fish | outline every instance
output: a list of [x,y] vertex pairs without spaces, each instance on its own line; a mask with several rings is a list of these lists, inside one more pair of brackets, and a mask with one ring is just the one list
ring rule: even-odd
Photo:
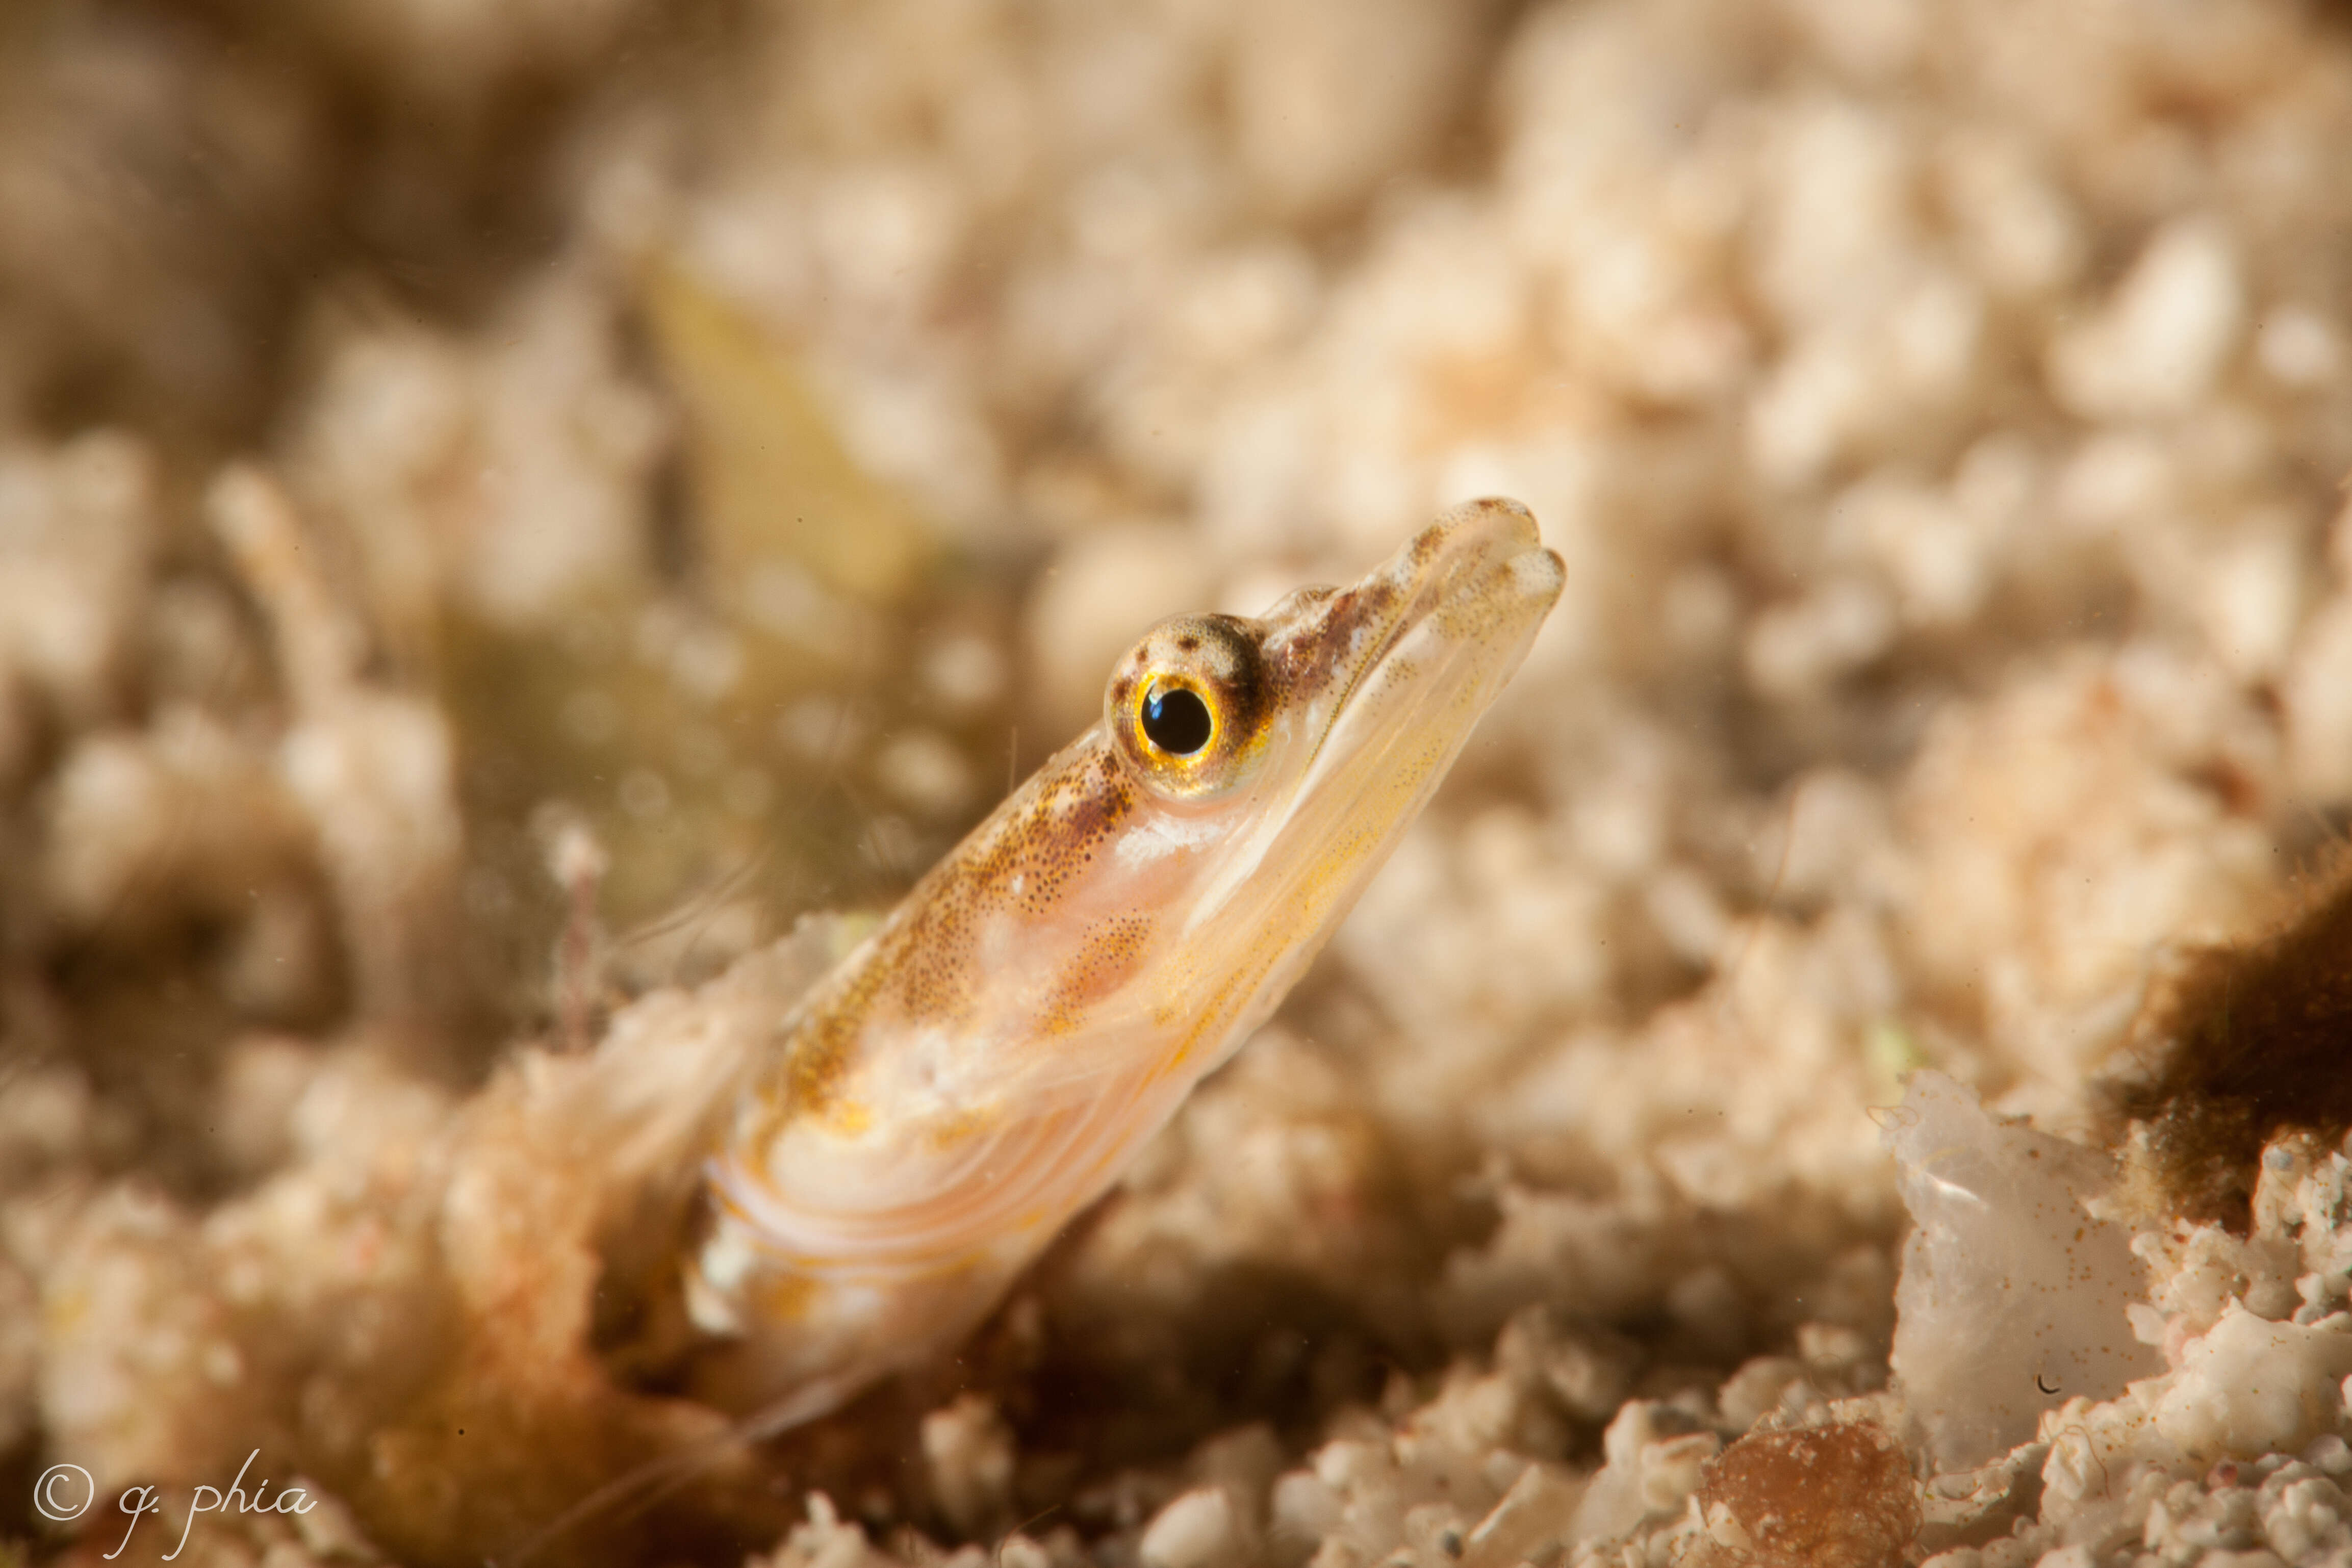
[[1108,673],[1101,718],[1002,803],[777,1023],[711,1134],[699,1227],[682,1272],[685,1312],[707,1345],[693,1376],[695,1396],[772,1434],[827,1414],[880,1379],[936,1355],[970,1334],[1062,1227],[1109,1189],[1136,1152],[1279,1006],[1431,797],[1560,597],[1564,569],[1517,502],[1487,498],[1452,508],[1351,587],[1297,590],[1258,617],[1186,613],[1153,624]]

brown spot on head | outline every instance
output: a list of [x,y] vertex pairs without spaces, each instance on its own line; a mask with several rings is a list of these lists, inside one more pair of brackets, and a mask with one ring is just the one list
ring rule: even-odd
[[1295,594],[1296,611],[1277,633],[1267,639],[1266,657],[1275,683],[1288,689],[1305,689],[1328,680],[1352,661],[1360,665],[1370,663],[1377,649],[1364,639],[1394,625],[1404,610],[1407,591],[1402,583],[1381,573],[1344,591],[1318,591],[1310,600]]

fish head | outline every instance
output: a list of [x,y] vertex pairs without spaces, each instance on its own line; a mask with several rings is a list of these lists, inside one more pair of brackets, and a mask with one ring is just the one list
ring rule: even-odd
[[1126,907],[1152,913],[1152,939],[1137,954],[1119,1012],[1146,1012],[1165,1033],[1165,1065],[1206,1069],[1276,1005],[1329,936],[1437,787],[1479,718],[1519,664],[1563,586],[1561,560],[1541,546],[1533,516],[1515,502],[1486,499],[1454,508],[1351,587],[1299,589],[1258,617],[1183,614],[1154,625],[1116,665],[1107,684],[1099,742],[1135,799],[1097,858],[1100,883]]

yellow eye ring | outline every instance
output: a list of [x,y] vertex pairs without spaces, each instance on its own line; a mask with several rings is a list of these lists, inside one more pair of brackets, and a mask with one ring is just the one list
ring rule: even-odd
[[1215,703],[1192,684],[1160,674],[1145,683],[1139,695],[1135,715],[1136,730],[1155,751],[1178,761],[1193,758],[1213,749],[1220,727]]

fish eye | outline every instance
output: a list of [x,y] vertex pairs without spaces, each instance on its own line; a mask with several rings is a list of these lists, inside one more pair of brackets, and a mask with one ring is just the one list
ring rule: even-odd
[[1223,794],[1254,772],[1267,719],[1266,684],[1259,649],[1264,626],[1229,615],[1179,616],[1154,627],[1116,667],[1105,696],[1105,727],[1127,771],[1153,792],[1168,800],[1204,800]]
[[1185,686],[1153,683],[1143,700],[1140,727],[1146,737],[1161,750],[1179,757],[1193,755],[1209,743],[1214,732],[1214,720],[1207,704],[1198,693]]

